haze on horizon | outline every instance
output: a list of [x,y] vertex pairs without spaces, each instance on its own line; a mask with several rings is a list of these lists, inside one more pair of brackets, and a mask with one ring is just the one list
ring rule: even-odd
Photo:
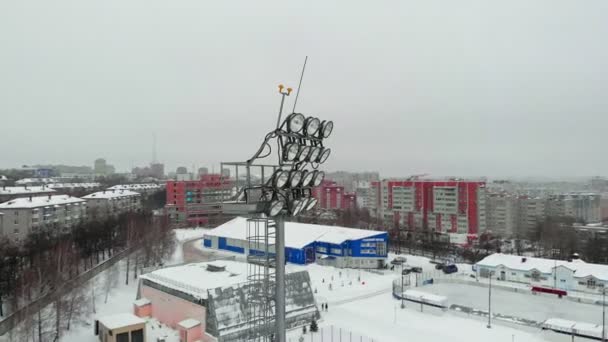
[[297,111],[336,121],[334,133],[327,143],[333,150],[328,170],[377,170],[383,175],[404,175],[427,172],[433,175],[482,176],[587,176],[608,174],[608,160],[604,158],[608,76],[607,1],[519,0],[504,2],[481,0],[447,1],[349,1],[331,2],[246,1],[212,2],[189,0],[177,2],[129,0],[94,2],[61,0],[49,2],[4,2],[0,4],[0,117],[2,150],[0,168],[39,163],[91,165],[96,157],[104,157],[120,171],[149,163],[152,157],[152,134],[157,134],[158,158],[171,171],[178,165],[218,167],[220,162],[248,159],[275,122],[279,103],[276,87],[280,82],[296,88],[304,55],[310,56]]

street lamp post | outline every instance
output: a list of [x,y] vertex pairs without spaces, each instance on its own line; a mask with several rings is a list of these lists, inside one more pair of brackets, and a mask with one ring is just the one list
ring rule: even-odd
[[491,318],[492,314],[491,309],[491,291],[492,277],[495,273],[494,271],[490,271],[489,276],[489,283],[488,302],[488,321],[487,328],[491,328]]
[[602,286],[602,342],[605,342],[606,338],[605,329],[605,319],[606,315],[605,306],[606,303],[605,299],[606,291],[606,287],[604,286]]

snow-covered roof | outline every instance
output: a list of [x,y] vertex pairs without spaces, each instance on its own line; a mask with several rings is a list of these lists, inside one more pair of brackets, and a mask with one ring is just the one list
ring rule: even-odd
[[146,298],[141,298],[139,299],[134,301],[133,304],[139,307],[144,306],[150,304],[151,304],[150,300]]
[[108,190],[123,190],[140,191],[156,189],[160,189],[161,187],[160,185],[152,183],[144,183],[142,184],[127,184],[115,185],[111,187],[108,188]]
[[8,186],[4,187],[0,187],[0,195],[24,195],[42,193],[51,193],[56,191],[46,186]]
[[407,299],[424,302],[426,302],[437,305],[447,305],[447,297],[421,291],[413,290],[406,290],[402,295]]
[[595,337],[601,337],[602,331],[602,327],[601,325],[583,322],[579,322],[557,318],[550,318],[543,322],[542,325],[543,327],[571,334],[580,334]]
[[21,198],[17,198],[0,204],[0,209],[8,209],[31,208],[42,207],[54,205],[61,205],[79,203],[83,203],[85,200],[67,195],[46,195],[44,196],[37,196]]
[[15,184],[20,185],[24,185],[38,183],[42,183],[47,184],[56,182],[56,180],[51,178],[26,178],[15,181]]
[[178,323],[178,325],[186,329],[190,329],[195,327],[201,324],[201,322],[195,319],[193,319],[189,318]]
[[82,182],[84,183],[57,183],[49,184],[48,186],[49,188],[58,189],[65,189],[82,188],[86,189],[91,188],[97,188],[101,186],[101,184],[99,183],[86,183]]
[[[224,286],[233,285],[247,281],[247,264],[228,260],[210,262],[196,263],[161,269],[140,276],[141,279],[145,279],[164,286],[170,288],[190,294],[197,298],[207,298],[207,290],[213,289]],[[224,267],[224,271],[210,271],[206,269],[210,264],[219,267]]]
[[530,271],[535,269],[542,273],[548,274],[553,273],[553,268],[562,266],[573,271],[576,278],[594,277],[600,280],[608,281],[608,265],[604,265],[588,263],[578,259],[570,261],[558,260],[530,257],[525,257],[500,253],[496,253],[486,257],[477,263],[478,266],[496,267],[501,265],[505,267],[513,270]]
[[127,197],[136,196],[140,196],[140,194],[136,192],[127,190],[104,190],[106,191],[101,191],[90,194],[82,197],[84,199],[113,199]]
[[[356,240],[376,236],[385,233],[380,231],[369,230],[310,224],[291,222],[285,222],[285,246],[292,248],[302,248],[316,241],[336,244],[340,244],[349,240]],[[205,236],[212,236],[223,237],[240,240],[246,240],[247,236],[247,219],[242,217],[238,217],[222,225],[205,233]],[[265,226],[261,224],[259,228],[261,233],[265,233]]]
[[118,314],[107,316],[102,317],[97,320],[102,324],[102,325],[111,330],[130,326],[140,324],[145,324],[146,322],[145,320],[139,317],[129,313],[121,313],[123,314]]

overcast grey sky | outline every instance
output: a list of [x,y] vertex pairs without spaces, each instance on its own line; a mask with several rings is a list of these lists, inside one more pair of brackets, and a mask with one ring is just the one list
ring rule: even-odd
[[280,83],[296,87],[304,55],[310,55],[298,108],[301,112],[335,120],[335,131],[327,143],[335,150],[326,168],[333,170],[378,170],[385,176],[427,172],[435,175],[484,176],[579,176],[608,174],[605,133],[608,122],[608,1],[513,0],[407,1],[141,1],[128,0],[84,1],[0,1],[0,168],[32,163],[92,164],[95,157],[104,157],[121,171],[151,161],[152,135],[157,134],[159,159],[169,168],[218,165],[221,160],[245,160],[274,123],[279,102],[275,86]]

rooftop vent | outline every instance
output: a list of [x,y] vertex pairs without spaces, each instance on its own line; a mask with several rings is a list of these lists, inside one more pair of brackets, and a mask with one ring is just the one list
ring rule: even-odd
[[218,265],[208,264],[207,267],[207,271],[212,272],[221,272],[225,271],[226,267],[227,266],[222,266]]
[[521,262],[524,263],[528,260],[527,259],[526,257],[522,257]]

